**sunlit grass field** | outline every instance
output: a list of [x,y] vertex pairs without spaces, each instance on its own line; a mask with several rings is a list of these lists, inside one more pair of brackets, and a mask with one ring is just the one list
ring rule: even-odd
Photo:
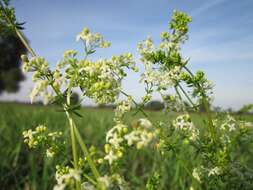
[[[69,134],[69,129],[64,113],[60,111],[57,107],[47,107],[36,105],[30,105],[10,103],[0,103],[0,189],[42,189],[40,190],[52,189],[54,182],[54,167],[56,160],[49,159],[44,155],[36,151],[29,151],[27,147],[23,142],[22,132],[26,129],[33,128],[40,124],[45,124],[51,131],[62,131],[67,137]],[[125,177],[132,181],[135,186],[134,189],[143,189],[147,175],[156,166],[152,163],[159,164],[164,172],[163,187],[166,187],[166,184],[174,184],[175,189],[183,189],[184,185],[188,181],[184,181],[188,177],[182,177],[188,175],[183,166],[178,164],[173,163],[173,158],[168,155],[170,162],[159,163],[159,156],[150,151],[144,150],[138,153],[134,151],[130,152],[126,159],[124,170]],[[83,108],[81,112],[82,118],[76,117],[77,125],[85,140],[88,145],[92,144],[96,146],[103,146],[105,142],[105,134],[107,130],[113,126],[113,109]],[[163,112],[147,111],[148,114],[153,121],[160,121],[175,118],[176,114],[164,114]],[[186,150],[181,152],[180,156],[184,163],[190,165],[198,161],[190,154],[191,150]],[[253,163],[253,148],[246,147],[237,154],[245,154],[245,162],[249,163]],[[201,126],[205,117],[205,114],[192,113],[192,117],[195,124]],[[253,121],[253,115],[241,115],[236,117],[241,117],[249,121]],[[132,113],[126,117],[142,117],[141,113],[134,115]],[[70,154],[62,153],[66,158],[66,163],[61,164],[67,164],[67,160],[72,160],[66,157],[72,155]],[[70,147],[66,149],[70,152]],[[177,180],[180,175],[181,180]],[[158,162],[153,162],[155,159]],[[131,120],[126,118],[127,121]],[[68,145],[71,143],[65,143]]]

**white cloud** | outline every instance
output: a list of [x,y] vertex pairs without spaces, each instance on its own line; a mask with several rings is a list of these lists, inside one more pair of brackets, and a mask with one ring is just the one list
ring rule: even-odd
[[210,1],[206,3],[205,3],[199,7],[194,9],[190,12],[190,14],[192,17],[196,17],[204,13],[208,10],[215,7],[216,6],[226,1],[227,0],[212,0]]

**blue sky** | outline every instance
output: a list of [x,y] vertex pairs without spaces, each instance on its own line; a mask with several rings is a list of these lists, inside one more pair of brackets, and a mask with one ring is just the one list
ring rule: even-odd
[[[238,108],[247,103],[253,103],[253,11],[253,0],[242,0],[238,1],[226,0],[190,0],[108,0],[104,1],[100,0],[79,0],[69,1],[65,0],[43,1],[21,0],[13,0],[12,4],[16,9],[16,14],[20,21],[26,21],[26,29],[24,32],[37,54],[43,56],[54,66],[56,62],[61,56],[64,50],[71,49],[82,51],[82,45],[75,41],[75,36],[81,31],[84,26],[90,27],[92,31],[102,33],[106,39],[112,43],[111,49],[97,51],[96,58],[103,57],[108,57],[114,54],[119,54],[125,52],[129,52],[133,53],[138,61],[138,55],[136,49],[137,43],[144,39],[149,35],[153,37],[155,42],[159,42],[159,34],[163,31],[167,30],[168,23],[173,9],[187,12],[194,19],[190,25],[189,41],[187,41],[183,48],[183,55],[191,58],[190,67],[194,70],[201,69],[206,71],[208,78],[215,83],[214,92],[215,98],[214,105],[218,105],[225,108],[229,107]],[[143,93],[143,88],[138,84],[139,76],[135,74],[130,73],[123,85],[124,89],[134,96],[138,100]],[[9,100],[28,101],[28,95],[32,87],[32,83],[28,75],[27,80],[22,83],[22,87],[19,93],[15,94],[3,94],[0,98],[2,100]]]

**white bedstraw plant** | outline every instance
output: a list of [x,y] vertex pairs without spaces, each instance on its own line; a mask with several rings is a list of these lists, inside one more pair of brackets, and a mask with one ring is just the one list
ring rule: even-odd
[[[144,181],[146,190],[165,189],[253,189],[252,181],[248,174],[250,171],[234,155],[240,142],[250,138],[249,122],[237,121],[233,116],[228,116],[219,120],[210,112],[210,105],[213,85],[207,80],[203,71],[192,72],[188,65],[189,59],[183,57],[181,53],[181,46],[188,38],[188,25],[192,20],[187,14],[174,10],[169,26],[169,30],[161,33],[161,43],[156,46],[151,37],[138,44],[138,49],[144,68],[140,78],[140,83],[145,85],[145,93],[139,105],[132,96],[127,94],[122,88],[121,83],[129,71],[138,72],[132,53],[125,53],[121,55],[115,55],[110,58],[94,60],[89,57],[100,48],[107,48],[112,44],[105,40],[101,34],[92,32],[86,27],[77,35],[76,40],[82,42],[85,51],[80,53],[75,50],[66,50],[54,69],[50,68],[46,59],[35,54],[22,35],[19,27],[7,4],[1,2],[1,12],[2,20],[12,27],[31,54],[30,58],[26,55],[22,55],[23,71],[33,73],[32,79],[35,84],[30,96],[32,103],[38,98],[42,98],[45,104],[53,103],[61,106],[67,117],[70,129],[70,138],[72,153],[72,159],[68,165],[57,164],[55,177],[56,181],[55,190],[72,189],[80,190],[131,189],[136,189],[136,179],[140,176],[135,176],[134,180],[127,175],[126,168],[121,168],[126,164],[129,153],[134,150],[138,152],[148,151],[155,156],[154,162],[159,160],[163,163],[173,160],[178,163],[175,176],[182,169],[187,175],[179,177],[171,184],[166,183],[172,176],[168,177],[159,163],[154,165],[150,173],[145,173]],[[81,100],[89,98],[98,104],[115,104],[113,124],[105,135],[104,149],[99,151],[93,146],[87,147],[75,123],[74,115],[80,116],[79,110],[82,102],[72,105],[71,94],[78,89],[82,96]],[[53,160],[66,144],[61,132],[49,132],[46,126],[40,124],[34,130],[30,129],[23,132],[24,141],[30,149],[42,148],[45,154]],[[155,121],[151,113],[147,113],[142,109],[151,99],[154,93],[160,94],[165,106],[166,121]],[[197,126],[191,116],[186,110],[195,111],[201,107],[205,111],[202,126]],[[125,117],[132,109],[143,114],[141,118],[128,120],[132,117]],[[182,111],[180,115],[172,119],[169,113],[173,111]],[[187,156],[187,160],[181,157],[183,151]],[[175,94],[169,94],[172,89]],[[126,99],[120,99],[122,94]],[[81,155],[79,149],[84,153]]]

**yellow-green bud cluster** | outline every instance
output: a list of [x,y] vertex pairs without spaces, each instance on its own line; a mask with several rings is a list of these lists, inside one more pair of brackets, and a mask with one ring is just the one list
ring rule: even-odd
[[47,157],[53,157],[57,151],[59,151],[61,145],[65,143],[63,142],[61,142],[60,139],[62,136],[62,132],[47,132],[47,130],[46,126],[42,125],[39,125],[33,130],[30,129],[23,132],[24,142],[32,149],[39,147],[38,146],[43,147],[46,149],[46,153]]
[[124,68],[130,68],[134,69],[135,67],[132,58],[131,54],[124,54],[119,56],[113,56],[112,59],[101,59],[96,61],[82,60],[77,63],[76,67],[70,67],[66,72],[66,78],[69,78],[74,84],[82,89],[85,95],[92,99],[99,104],[114,103],[120,91],[121,87],[121,81],[126,75]]
[[31,58],[31,60],[30,61],[26,55],[22,55],[21,57],[23,65],[22,64],[22,68],[24,72],[38,71],[40,72],[40,76],[39,73],[35,74],[39,77],[38,78],[45,76],[43,75],[46,74],[49,70],[49,66],[47,61],[42,57],[35,57]]

